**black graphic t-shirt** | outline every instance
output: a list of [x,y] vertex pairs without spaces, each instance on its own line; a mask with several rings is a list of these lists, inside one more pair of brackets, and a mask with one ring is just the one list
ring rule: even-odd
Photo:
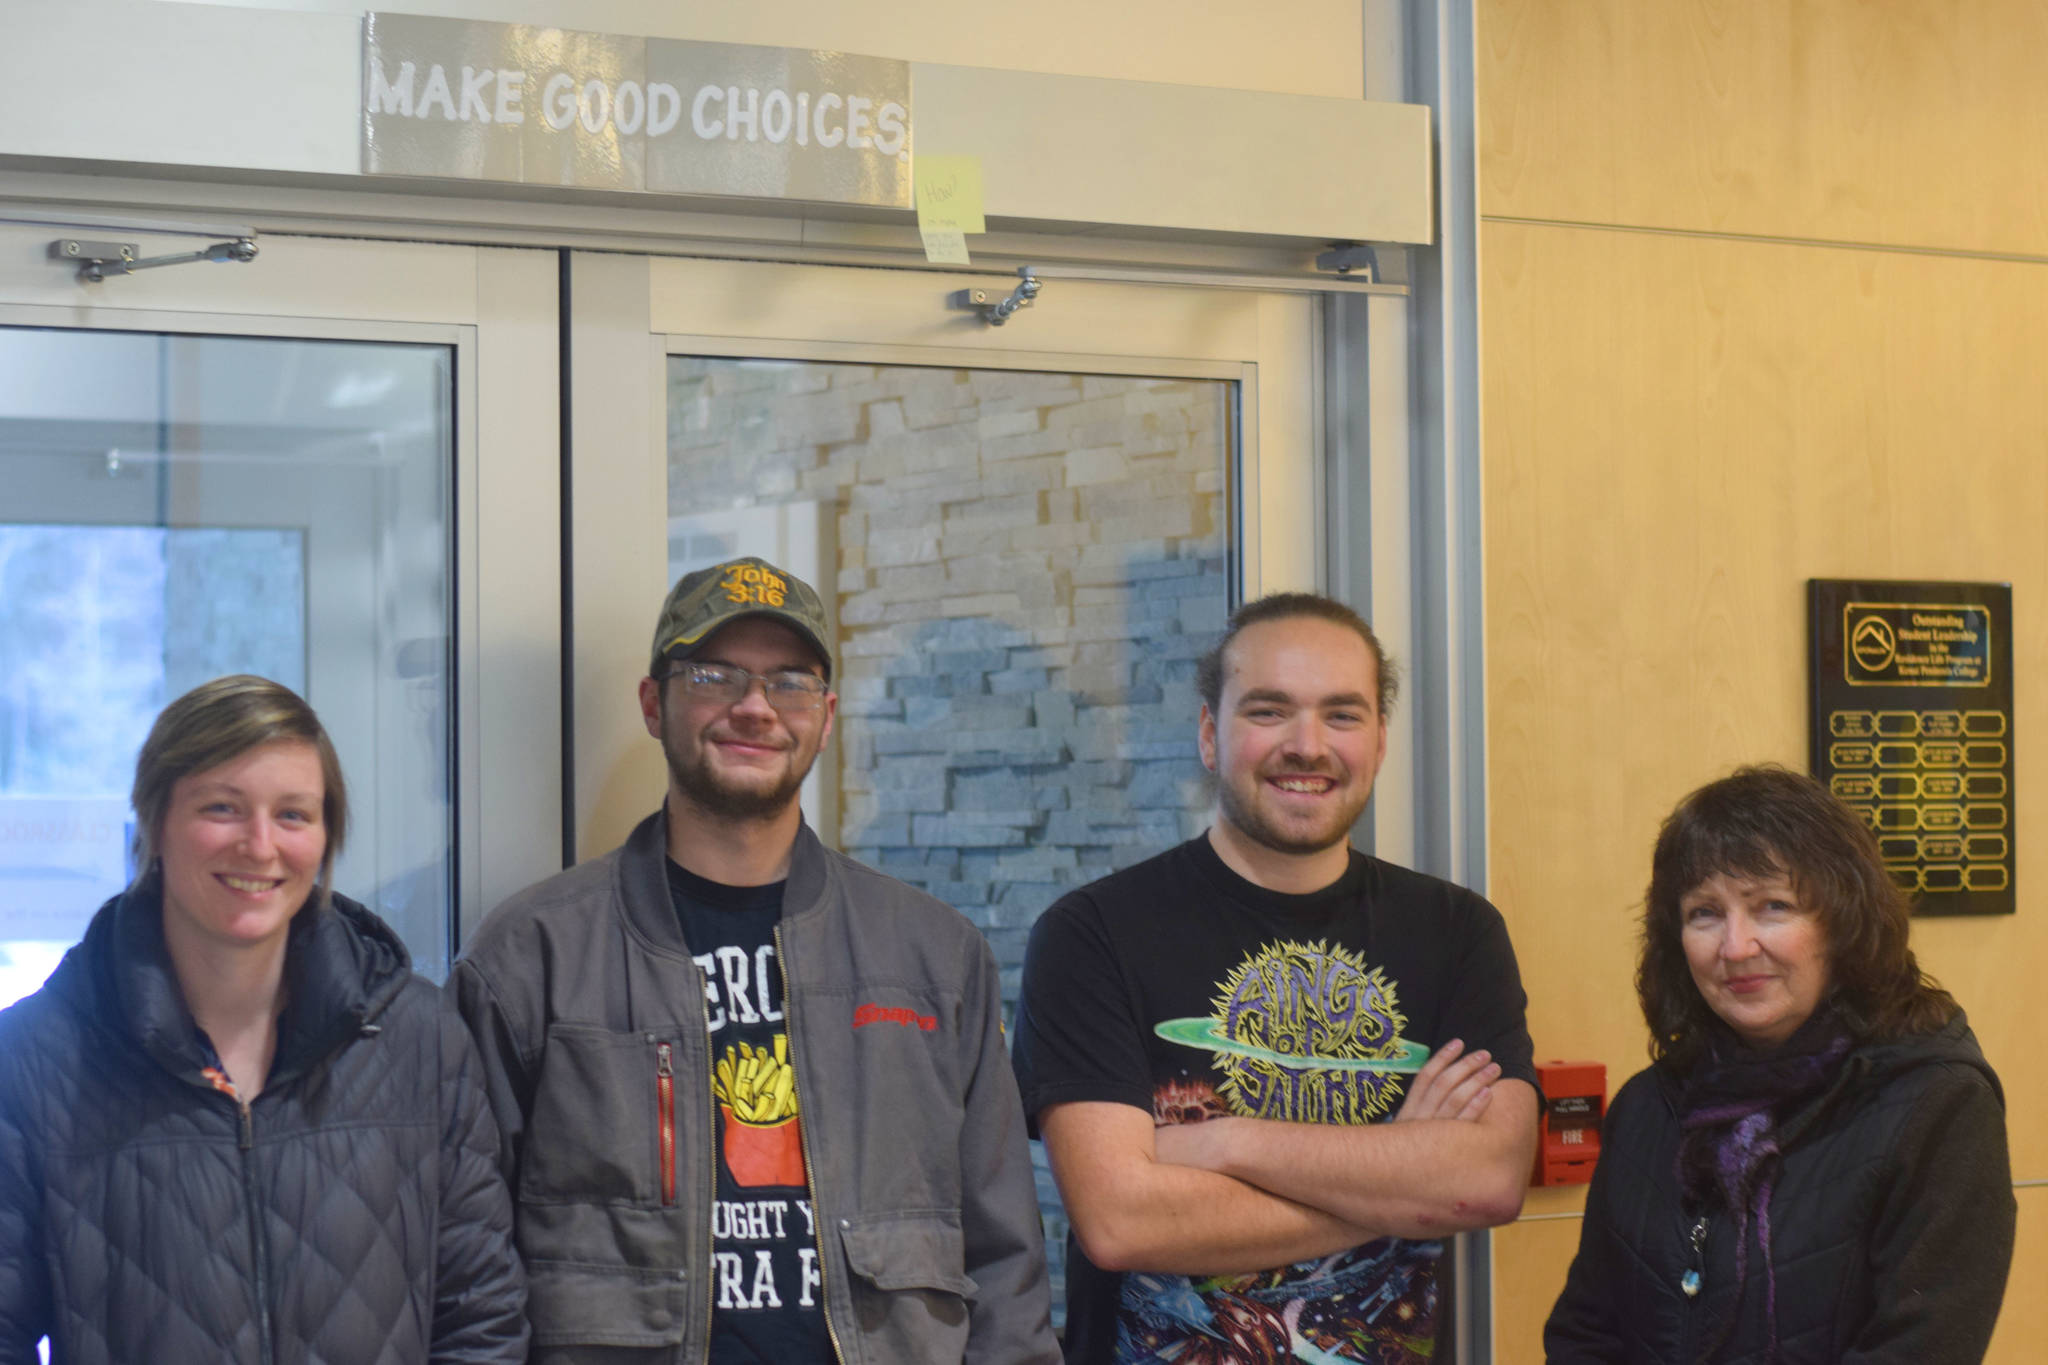
[[713,1307],[709,1359],[714,1365],[830,1365],[834,1358],[824,1320],[814,1217],[803,1158],[799,1107],[783,1012],[783,981],[773,936],[781,913],[784,882],[758,887],[731,887],[698,877],[671,860],[668,865],[670,891],[686,942],[705,976],[709,1017],[717,1132]]
[[[1204,836],[1065,896],[1042,916],[1032,933],[1015,1029],[1014,1062],[1033,1133],[1045,1108],[1070,1101],[1116,1101],[1145,1109],[1160,1125],[1230,1115],[1301,1122],[1369,1123],[1398,1112],[1409,1080],[1437,1047],[1453,1038],[1491,1051],[1506,1077],[1535,1083],[1523,990],[1502,917],[1471,891],[1354,852],[1342,879],[1307,896],[1267,892],[1230,871]],[[1115,1274],[1092,1267],[1071,1235],[1068,1240],[1066,1359],[1079,1365],[1175,1360],[1403,1364],[1431,1360],[1436,1341],[1440,1242],[1385,1238],[1330,1257],[1247,1275]]]

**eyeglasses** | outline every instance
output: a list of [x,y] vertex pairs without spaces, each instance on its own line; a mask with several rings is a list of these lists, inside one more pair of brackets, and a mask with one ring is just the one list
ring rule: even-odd
[[820,709],[828,689],[828,682],[817,675],[797,670],[786,670],[765,674],[755,674],[738,666],[716,663],[685,663],[671,670],[663,679],[677,681],[691,697],[725,706],[739,705],[758,680],[769,705],[778,712],[802,712]]

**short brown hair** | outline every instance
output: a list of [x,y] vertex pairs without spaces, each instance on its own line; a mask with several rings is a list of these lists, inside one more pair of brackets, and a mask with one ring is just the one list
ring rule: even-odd
[[1219,713],[1226,652],[1239,633],[1250,626],[1277,620],[1308,618],[1326,621],[1354,631],[1365,642],[1375,661],[1377,685],[1376,708],[1383,720],[1389,714],[1399,691],[1399,671],[1364,618],[1348,605],[1320,594],[1284,591],[1242,604],[1231,615],[1221,638],[1198,662],[1196,676],[1198,694],[1212,714]]
[[326,837],[316,895],[325,896],[334,860],[344,845],[348,824],[348,802],[341,766],[333,744],[311,707],[292,690],[268,679],[244,674],[220,677],[197,686],[168,705],[157,718],[138,755],[131,801],[137,817],[135,848],[138,884],[155,874],[173,789],[180,779],[212,769],[262,745],[278,741],[298,741],[312,745],[319,757],[323,781],[322,821]]
[[1642,921],[1642,952],[1636,980],[1653,1058],[1687,1071],[1700,1057],[1713,1014],[1695,984],[1682,945],[1681,901],[1695,886],[1718,874],[1742,877],[1787,876],[1801,903],[1819,916],[1829,964],[1829,996],[1858,1041],[1890,1039],[1939,1027],[1958,1011],[1954,1000],[1921,970],[1908,944],[1909,922],[1907,902],[1883,865],[1874,837],[1863,821],[1813,778],[1773,764],[1743,767],[1685,797],[1665,821],[1658,836]]

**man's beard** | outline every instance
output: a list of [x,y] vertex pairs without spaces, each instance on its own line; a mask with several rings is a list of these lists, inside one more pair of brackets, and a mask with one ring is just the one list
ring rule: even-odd
[[686,761],[669,728],[671,720],[663,709],[663,746],[672,783],[685,799],[709,816],[737,820],[755,820],[779,816],[794,802],[814,760],[790,768],[771,788],[737,787],[726,784],[711,767],[701,744],[694,761]]
[[1297,856],[1311,855],[1348,841],[1352,828],[1370,798],[1370,789],[1323,836],[1304,838],[1291,834],[1266,817],[1255,802],[1244,802],[1234,784],[1220,779],[1216,785],[1220,813],[1233,827],[1253,842],[1277,852]]

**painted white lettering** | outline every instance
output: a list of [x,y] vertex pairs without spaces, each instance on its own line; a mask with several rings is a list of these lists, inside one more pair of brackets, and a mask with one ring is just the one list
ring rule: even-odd
[[522,69],[501,69],[498,73],[494,114],[494,121],[501,124],[523,124],[525,115],[520,106],[526,72]]
[[774,1267],[772,1253],[766,1249],[757,1249],[756,1254],[756,1264],[751,1307],[780,1308],[782,1303],[774,1282]]
[[543,91],[543,116],[550,127],[558,131],[565,131],[576,118],[576,104],[573,92],[575,83],[573,77],[565,72],[558,72],[547,81]]
[[855,95],[847,97],[846,106],[848,115],[846,145],[851,149],[864,149],[874,145],[870,131],[871,125],[868,112],[872,107],[872,101],[862,96]]
[[746,950],[728,944],[716,950],[727,998],[735,1017],[743,1023],[761,1023],[761,1016],[749,998],[748,965]]
[[778,1241],[786,1238],[785,1218],[788,1208],[788,1202],[784,1200],[763,1201],[760,1206],[773,1220],[773,1237]]
[[681,111],[680,94],[672,84],[661,82],[650,82],[647,88],[648,104],[647,134],[651,137],[664,135],[672,130],[680,119]]
[[702,974],[709,1013],[709,1030],[714,1033],[724,1027],[727,1021],[719,991],[716,958],[711,953],[693,957]]
[[367,105],[370,112],[412,117],[414,111],[413,84],[416,72],[415,64],[409,61],[401,63],[395,84],[386,80],[381,62],[374,59],[369,63]]
[[809,105],[810,97],[808,92],[798,92],[795,125],[796,141],[799,146],[807,146],[809,134]]
[[707,108],[713,101],[722,100],[725,92],[721,87],[707,85],[699,89],[693,101],[691,114],[693,131],[701,139],[713,139],[723,134],[723,120],[707,118]]
[[714,1254],[718,1282],[717,1309],[730,1310],[753,1306],[745,1302],[742,1282],[744,1270],[742,1258],[738,1253],[719,1251]]
[[815,1212],[811,1202],[807,1200],[796,1200],[796,1206],[804,1215],[806,1227],[805,1236],[815,1240],[816,1234]]
[[591,79],[585,83],[579,95],[578,104],[579,121],[584,130],[592,134],[601,133],[611,118],[611,91],[601,80]]
[[415,116],[423,119],[427,117],[430,109],[438,103],[443,111],[442,116],[446,121],[455,121],[457,116],[453,95],[444,68],[438,63],[429,68],[428,76],[420,97]]
[[491,111],[485,97],[486,89],[494,79],[495,71],[489,68],[479,71],[466,65],[461,71],[462,85],[460,105],[460,120],[467,122],[491,123],[492,119]]
[[904,152],[907,132],[906,120],[908,111],[900,104],[890,101],[883,104],[878,111],[876,117],[877,134],[874,140],[875,150],[886,156],[899,156]]
[[774,997],[771,987],[771,978],[775,970],[775,954],[773,944],[765,944],[756,950],[755,967],[757,997],[761,1004],[761,1011],[764,1019],[769,1022],[781,1022],[784,1017],[782,1010],[771,1007],[770,1002]]
[[843,105],[841,97],[835,93],[827,92],[819,96],[814,105],[813,127],[818,144],[823,147],[836,147],[845,140],[845,131],[843,127],[829,125],[827,121],[828,110]]
[[789,95],[780,88],[768,91],[761,106],[761,131],[766,140],[772,144],[780,144],[786,140],[790,132],[793,109]]
[[631,135],[639,132],[645,111],[646,102],[642,87],[635,81],[625,81],[619,87],[614,98],[613,119],[618,132],[625,135]]
[[816,1249],[812,1247],[798,1248],[802,1273],[799,1306],[806,1308],[817,1306],[813,1290],[822,1286],[822,1279],[818,1266]]
[[727,136],[729,140],[738,140],[743,122],[746,128],[746,141],[759,141],[759,90],[751,87],[745,91],[746,99],[743,105],[740,90],[735,87],[727,87]]

